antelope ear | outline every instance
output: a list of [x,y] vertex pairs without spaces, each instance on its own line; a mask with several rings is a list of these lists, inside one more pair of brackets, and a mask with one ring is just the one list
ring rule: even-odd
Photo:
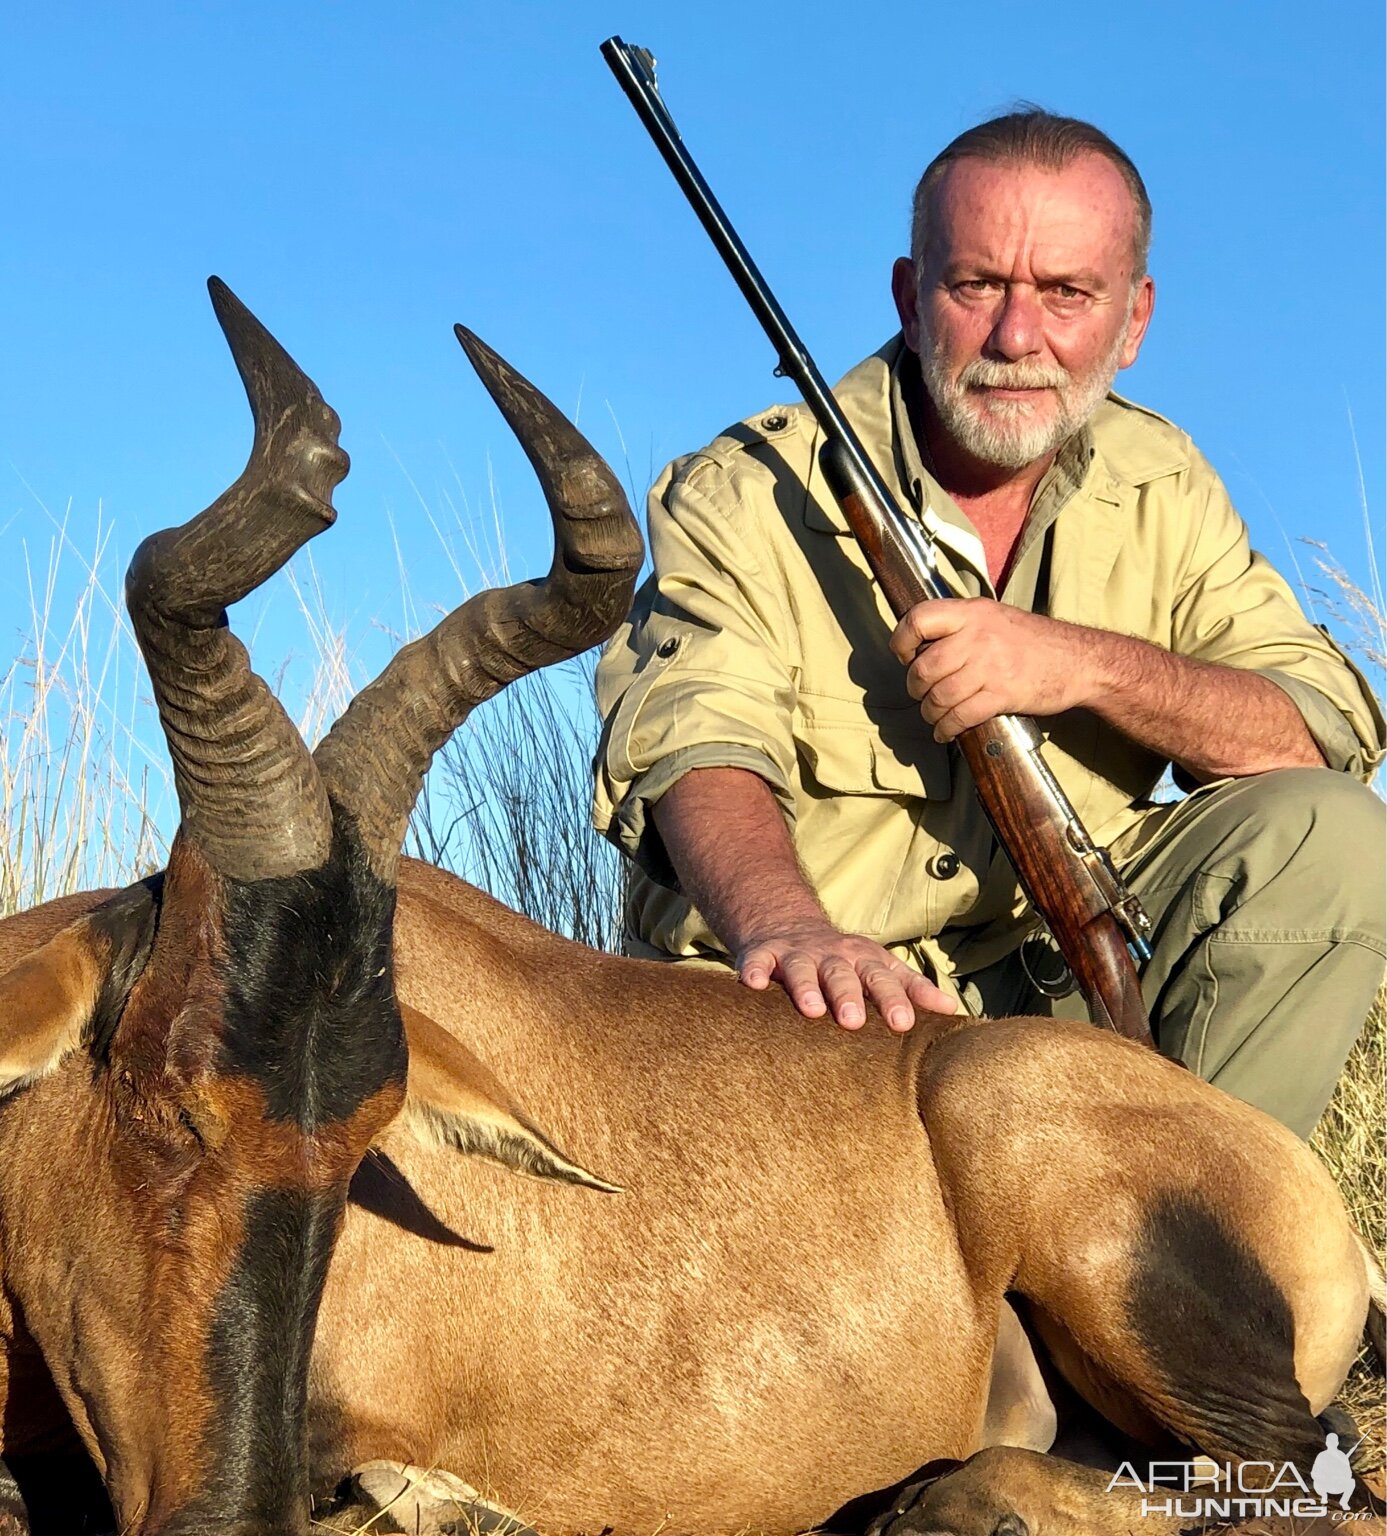
[[83,1045],[103,1050],[113,1034],[131,988],[148,958],[156,924],[158,880],[133,885],[73,922],[22,958],[0,978],[0,1095],[7,1094],[52,1072],[69,1053]]
[[596,1177],[566,1157],[515,1103],[484,1063],[431,1018],[401,1003],[409,1054],[406,1102],[400,1117],[424,1145],[443,1146],[492,1160],[519,1174],[568,1182],[609,1193],[619,1193],[621,1188]]

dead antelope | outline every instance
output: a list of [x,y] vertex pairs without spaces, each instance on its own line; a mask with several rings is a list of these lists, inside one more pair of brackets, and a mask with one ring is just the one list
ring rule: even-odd
[[[1154,1447],[1190,1444],[1216,1457],[1310,1460],[1325,1444],[1317,1422],[1354,1358],[1368,1303],[1367,1271],[1332,1181],[1293,1135],[1170,1063],[1112,1036],[1059,1022],[926,1020],[911,1036],[813,1029],[779,996],[750,994],[726,977],[610,958],[557,938],[444,872],[397,859],[406,819],[432,755],[474,706],[526,671],[594,643],[620,620],[640,557],[639,536],[613,476],[552,407],[471,336],[458,334],[540,473],[559,547],[548,579],[478,596],[393,660],[310,756],[226,629],[222,613],[332,519],[326,497],[345,469],[333,416],[301,373],[223,289],[213,293],[256,412],[256,446],[243,479],[200,518],[145,545],[131,569],[131,606],[174,759],[183,823],[162,880],[51,904],[0,925],[4,1106],[0,1111],[0,1320],[7,1368],[2,1443],[8,1457],[75,1435],[98,1464],[123,1527],[141,1533],[301,1533],[309,1492],[372,1462],[433,1469],[547,1532],[794,1532],[934,1461],[996,1447],[1049,1448],[1056,1416],[1035,1355],[1121,1430]],[[1074,1530],[1072,1467],[995,1448],[929,1491],[917,1524],[953,1536],[1038,1536]],[[1092,1498],[1081,1528],[1125,1532],[1129,1511]],[[624,1186],[608,1199],[564,1186],[600,1182],[588,1168]],[[521,1183],[494,1164],[548,1177]]]

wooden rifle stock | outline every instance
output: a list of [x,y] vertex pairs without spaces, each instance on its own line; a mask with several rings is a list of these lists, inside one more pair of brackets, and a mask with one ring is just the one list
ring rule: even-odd
[[[1150,925],[1136,898],[1123,885],[1105,851],[1095,846],[1040,753],[1041,736],[1033,720],[1005,715],[963,733],[959,740],[981,803],[1032,904],[1045,919],[1085,999],[1093,1021],[1148,1045],[1154,1045],[1129,946],[1149,955],[1144,936]],[[935,575],[933,549],[921,526],[902,515],[820,374],[693,161],[657,89],[653,55],[614,36],[603,43],[601,51],[778,354],[778,373],[792,378],[823,431],[820,466],[898,618],[920,601],[952,596]]]
[[1035,909],[1044,916],[1086,1002],[1093,1022],[1148,1045],[1154,1045],[1138,978],[1121,926],[1089,882],[1077,878],[1065,820],[1026,764],[1007,752],[1009,743],[1004,721],[991,720],[961,733],[958,743],[972,774],[979,800]]

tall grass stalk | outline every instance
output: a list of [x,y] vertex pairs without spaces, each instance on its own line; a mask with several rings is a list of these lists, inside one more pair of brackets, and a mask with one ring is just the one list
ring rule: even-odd
[[549,928],[597,948],[614,952],[619,948],[624,884],[621,860],[614,849],[592,831],[589,812],[594,738],[590,666],[581,661],[522,680],[476,713],[440,754],[432,788],[422,799],[411,825],[409,849],[420,857],[448,867]]
[[[1314,562],[1320,576],[1320,584],[1307,586],[1338,633],[1342,643],[1376,674],[1375,681],[1380,686],[1387,663],[1387,613],[1380,596],[1359,586],[1322,542],[1305,538],[1304,543],[1317,551]],[[1373,559],[1372,570],[1377,570]]]
[[[1381,1263],[1387,1262],[1387,1083],[1387,989],[1383,987],[1352,1052],[1332,1100],[1314,1133],[1312,1144],[1334,1178],[1359,1229]],[[1363,1439],[1361,1464],[1381,1471],[1387,1463],[1387,1382],[1381,1362],[1365,1347],[1340,1398],[1358,1422]]]
[[[171,772],[162,753],[151,749],[140,718],[150,714],[144,670],[125,616],[102,577],[109,546],[109,528],[98,526],[95,551],[88,560],[70,544],[65,521],[59,523],[45,552],[23,546],[21,564],[28,595],[28,626],[0,680],[0,711],[4,734],[0,765],[0,913],[6,914],[84,887],[118,885],[161,866],[167,854]],[[76,565],[82,580],[74,598],[67,594],[66,572]]]
[[[449,870],[558,933],[611,953],[619,949],[624,881],[621,857],[590,826],[591,768],[597,735],[592,676],[596,656],[590,654],[522,678],[471,713],[436,757],[408,827],[405,852]],[[318,660],[296,715],[306,741],[316,741],[368,678],[341,630],[333,626],[310,560],[290,566],[290,583]],[[453,543],[438,529],[457,587],[450,608],[482,589],[512,582],[493,491],[491,529],[476,535],[471,518],[459,526],[470,566],[464,568],[453,554]],[[418,604],[401,564],[401,601],[411,627],[403,633],[383,632],[389,655],[439,621],[448,609]]]

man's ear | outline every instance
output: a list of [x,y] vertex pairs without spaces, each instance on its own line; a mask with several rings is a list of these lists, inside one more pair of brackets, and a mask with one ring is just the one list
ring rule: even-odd
[[116,1027],[131,987],[147,961],[156,925],[158,881],[133,885],[67,926],[25,956],[0,978],[0,1096],[11,1092],[52,1072],[71,1051],[83,1045],[104,1049]]
[[891,282],[893,297],[901,323],[905,343],[910,350],[918,354],[920,350],[920,329],[918,277],[913,260],[908,257],[899,257],[894,264]]
[[1148,274],[1140,279],[1137,291],[1133,298],[1132,309],[1119,358],[1119,369],[1126,369],[1136,361],[1153,314],[1155,299],[1155,282]]
[[431,1018],[401,1003],[409,1054],[407,1097],[400,1118],[424,1145],[444,1146],[492,1160],[520,1174],[568,1182],[609,1193],[619,1193],[621,1188],[596,1177],[569,1159],[524,1114],[484,1063]]

